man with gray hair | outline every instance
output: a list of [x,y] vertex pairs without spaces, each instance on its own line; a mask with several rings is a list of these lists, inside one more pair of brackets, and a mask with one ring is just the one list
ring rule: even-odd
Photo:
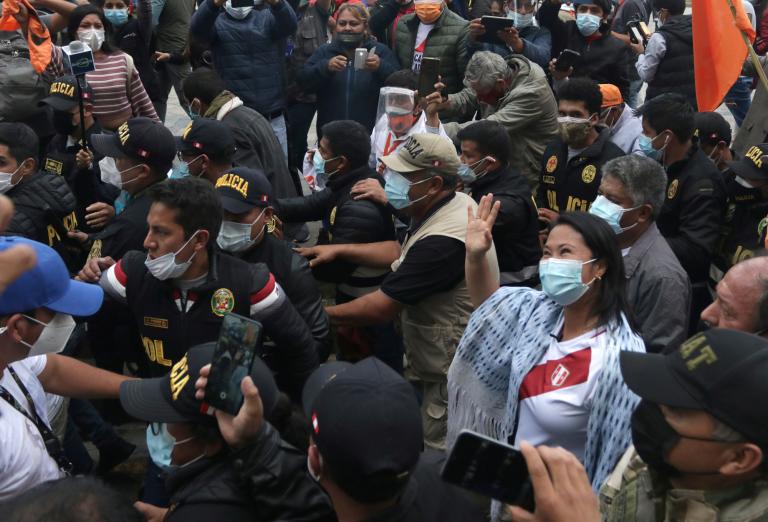
[[705,327],[727,328],[768,337],[768,257],[762,256],[744,260],[731,267],[717,285],[714,301],[701,314],[701,319]]
[[590,208],[590,212],[602,218],[613,228],[624,257],[628,301],[632,307],[648,352],[660,352],[668,347],[676,347],[687,338],[690,297],[690,283],[687,275],[657,227],[655,221],[665,200],[667,179],[665,172],[659,163],[638,155],[628,155],[611,160],[604,165],[597,197]]
[[474,123],[475,114],[479,113],[479,118],[499,122],[509,133],[512,144],[510,155],[512,167],[520,171],[529,181],[534,192],[538,183],[538,175],[545,146],[558,134],[557,105],[543,69],[523,56],[515,53],[505,58],[490,51],[481,51],[474,54],[468,64],[464,80],[465,90],[449,96],[441,108],[461,120],[471,120],[464,123],[444,123],[445,132],[456,142],[458,130]]

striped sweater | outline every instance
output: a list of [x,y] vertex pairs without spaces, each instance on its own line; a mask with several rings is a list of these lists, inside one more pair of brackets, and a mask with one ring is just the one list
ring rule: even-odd
[[[129,83],[128,74],[128,63],[125,53],[119,51],[109,54],[99,53],[94,55],[96,70],[86,74],[86,81],[92,87],[94,94],[94,103],[93,114],[103,127],[113,129],[128,119],[134,116],[143,116],[159,121],[157,114],[145,90],[138,73],[134,68]],[[57,77],[67,74],[64,68],[63,53],[60,47],[54,45],[53,58],[50,66]]]

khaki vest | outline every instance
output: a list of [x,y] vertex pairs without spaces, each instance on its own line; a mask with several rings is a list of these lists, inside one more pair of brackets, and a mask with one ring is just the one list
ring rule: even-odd
[[[464,279],[457,286],[448,291],[431,295],[415,305],[406,305],[401,314],[402,332],[405,346],[411,369],[416,377],[426,382],[440,382],[445,381],[448,369],[473,309]],[[409,235],[403,245],[400,258],[392,264],[392,271],[396,272],[412,246],[425,237],[436,235],[449,237],[464,242],[467,228],[467,207],[471,206],[476,212],[478,206],[470,197],[458,191],[452,200],[426,219],[413,235]],[[498,282],[499,272],[495,248],[493,244],[486,255],[493,276]]]

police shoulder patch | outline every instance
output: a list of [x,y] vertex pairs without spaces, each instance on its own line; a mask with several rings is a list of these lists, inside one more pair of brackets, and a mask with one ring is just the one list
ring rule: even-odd
[[593,182],[596,176],[596,167],[593,165],[587,165],[582,172],[582,181],[587,184]]
[[63,162],[49,158],[45,158],[44,170],[53,174],[62,175],[63,167]]
[[211,308],[213,313],[217,316],[222,317],[234,309],[235,302],[233,292],[226,288],[219,288],[213,294],[211,300]]
[[677,194],[678,187],[679,183],[679,180],[675,179],[670,184],[668,188],[667,194],[667,198],[670,199],[674,199]]
[[556,170],[558,162],[557,157],[558,156],[554,155],[547,160],[546,167],[546,172],[551,174],[552,173]]

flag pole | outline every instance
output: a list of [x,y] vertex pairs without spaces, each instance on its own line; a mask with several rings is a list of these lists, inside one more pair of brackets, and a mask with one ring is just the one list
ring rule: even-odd
[[764,89],[768,90],[768,78],[760,61],[758,56],[745,32],[740,28],[738,28],[736,9],[733,0],[727,0],[733,20],[737,27],[744,43],[748,51],[748,54]]

